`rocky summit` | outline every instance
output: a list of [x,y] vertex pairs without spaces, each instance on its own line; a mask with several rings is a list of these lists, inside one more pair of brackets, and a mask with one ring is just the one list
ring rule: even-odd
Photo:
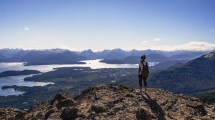
[[174,94],[170,92],[155,88],[149,88],[147,92],[138,93],[138,90],[125,87],[125,86],[101,85],[96,87],[85,89],[81,94],[76,96],[72,96],[66,93],[62,93],[58,94],[50,101],[42,103],[27,110],[23,110],[12,108],[0,108],[0,119],[3,120],[62,120],[80,120],[84,119],[103,120],[142,120],[206,120],[210,120],[215,119],[215,105],[204,105],[199,99],[192,97],[187,96],[180,94]]

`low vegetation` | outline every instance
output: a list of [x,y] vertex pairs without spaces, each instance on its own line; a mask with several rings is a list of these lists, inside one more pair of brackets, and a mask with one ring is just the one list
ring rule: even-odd
[[204,102],[204,103],[211,104],[215,103],[215,92],[207,92],[209,93],[202,94],[198,96],[197,96],[200,100]]
[[27,81],[49,82],[52,82],[56,84],[51,84],[43,87],[37,86],[33,87],[15,86],[6,86],[2,88],[4,89],[13,88],[16,90],[21,91],[25,91],[24,95],[14,96],[0,97],[0,102],[1,100],[0,106],[8,106],[22,108],[27,108],[42,101],[44,101],[48,100],[54,96],[56,94],[60,92],[67,92],[73,94],[73,95],[78,94],[83,90],[89,87],[93,87],[97,85],[104,84],[116,84],[114,85],[122,84],[127,85],[131,87],[135,87],[139,84],[137,84],[137,80],[136,69],[129,68],[123,69],[95,69],[85,68],[81,67],[83,68],[58,68],[54,71],[49,72],[41,74],[42,75],[37,75],[24,79]]
[[4,77],[13,76],[26,75],[35,74],[42,73],[40,71],[34,70],[24,70],[22,71],[5,71],[0,73],[0,77]]

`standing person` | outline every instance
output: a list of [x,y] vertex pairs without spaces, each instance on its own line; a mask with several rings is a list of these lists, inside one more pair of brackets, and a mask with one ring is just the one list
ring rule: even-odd
[[143,55],[140,57],[140,60],[138,72],[139,82],[139,88],[141,93],[142,91],[142,82],[144,82],[145,91],[146,93],[147,87],[147,81],[146,81],[148,77],[149,71],[148,67],[148,63],[145,61],[146,57],[147,56]]

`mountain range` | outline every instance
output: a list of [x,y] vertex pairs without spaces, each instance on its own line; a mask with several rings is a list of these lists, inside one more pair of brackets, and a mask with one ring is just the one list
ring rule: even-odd
[[1,49],[0,52],[0,56],[3,56],[0,58],[0,62],[26,62],[25,66],[26,65],[37,65],[54,64],[78,64],[83,63],[78,61],[84,60],[88,59],[82,56],[76,54],[78,53],[72,51],[59,49],[41,50],[31,50],[13,49]]
[[208,52],[206,51],[170,51],[146,50],[136,50],[126,51],[121,49],[105,50],[97,52],[93,52],[92,50],[76,51],[74,51],[59,49],[35,50],[10,49],[0,49],[0,62],[27,62],[26,66],[27,65],[34,65],[55,64],[79,64],[82,62],[78,62],[82,60],[97,59],[103,59],[101,62],[117,64],[131,64],[138,63],[139,59],[139,55],[140,56],[144,54],[147,56],[147,60],[150,62],[155,62],[176,61],[182,61],[187,60],[187,61],[198,57]]
[[[102,62],[112,64],[135,64],[139,63],[140,59],[140,56],[135,56],[131,55],[133,56],[129,56],[122,59],[104,59],[100,61]],[[175,59],[170,59],[170,58],[157,53],[153,53],[151,54],[147,54],[146,57],[147,55],[146,60],[149,62],[161,62],[168,61],[172,61]]]
[[170,68],[153,75],[150,79],[149,82],[151,86],[157,87],[172,91],[175,93],[181,93],[189,95],[197,95],[206,92],[214,91],[215,89],[215,52],[211,52],[209,53],[204,55],[198,58],[192,60],[182,65],[175,68]]
[[[135,49],[130,51],[126,51],[121,49],[105,50],[98,52],[93,52],[93,51],[89,49],[78,53],[78,54],[87,58],[96,59],[98,59],[113,60],[110,62],[114,63],[112,62],[119,60],[124,60],[129,59],[132,57],[138,57],[138,58],[138,60],[140,56],[145,54],[146,55],[148,56],[148,61],[152,62],[157,61],[155,62],[162,61],[179,60],[191,60],[200,56],[208,52],[209,51],[181,51],[183,50],[177,51],[168,51],[150,50],[135,50]],[[130,63],[134,62],[137,58],[133,58],[132,62],[128,62],[126,63]]]

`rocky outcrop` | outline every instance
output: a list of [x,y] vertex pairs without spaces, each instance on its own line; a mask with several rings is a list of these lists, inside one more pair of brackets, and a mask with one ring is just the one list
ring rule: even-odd
[[196,98],[190,97],[180,94],[175,94],[159,89],[151,88],[146,92],[139,93],[136,89],[131,89],[123,86],[102,85],[95,87],[86,89],[79,95],[73,97],[66,93],[61,93],[56,95],[52,101],[43,103],[28,110],[21,110],[13,108],[4,108],[0,109],[0,120],[30,120],[28,119],[36,120],[61,120],[59,119],[68,120],[81,120],[86,119],[101,120],[99,119],[116,120],[118,119],[123,120],[135,120],[133,119],[142,120],[152,120],[156,119],[163,120],[188,120],[192,119],[201,120],[208,120],[215,119],[215,105],[204,105],[200,100]]

